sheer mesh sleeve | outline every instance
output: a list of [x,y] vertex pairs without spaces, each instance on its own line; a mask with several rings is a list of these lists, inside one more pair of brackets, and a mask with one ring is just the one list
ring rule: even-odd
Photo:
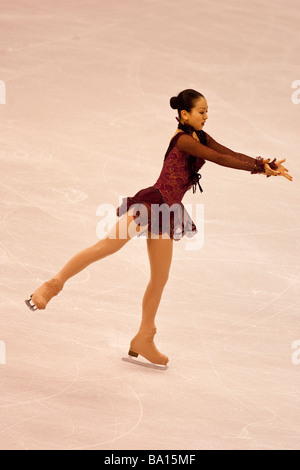
[[243,154],[235,152],[219,144],[207,134],[207,146],[203,145],[197,140],[188,134],[182,133],[177,140],[177,145],[180,150],[199,158],[216,163],[220,165],[236,169],[239,169],[254,172],[263,172],[264,170],[259,158],[253,158]]
[[220,153],[238,157],[238,158],[243,159],[241,160],[252,158],[244,154],[236,152],[222,145],[214,140],[210,135],[205,132],[206,137],[207,141],[207,146]]

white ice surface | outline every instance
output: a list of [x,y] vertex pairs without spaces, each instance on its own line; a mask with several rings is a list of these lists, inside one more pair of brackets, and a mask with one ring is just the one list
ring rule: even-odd
[[[55,0],[2,1],[0,13],[0,79],[6,86],[6,104],[0,104],[0,189],[0,351],[6,363],[0,365],[0,449],[300,449],[300,363],[300,354],[291,345],[300,338],[299,257],[299,144],[300,104],[292,103],[293,83],[300,79],[299,62],[300,39],[299,34],[300,10],[298,1],[178,0]],[[55,274],[72,255],[96,242],[97,206],[106,203],[117,207],[120,199],[156,182],[169,141],[176,129],[175,113],[169,106],[169,98],[185,88],[194,88],[206,95],[210,116],[204,129],[217,141],[234,150],[253,156],[284,158],[294,180],[265,177],[223,167],[207,162],[202,171],[203,194],[187,192],[183,200],[185,204],[204,204],[205,240],[202,250],[187,250],[187,238],[175,243],[170,277],[158,311],[156,344],[171,360],[166,371],[152,370],[121,361],[140,322],[142,298],[150,275],[145,238],[131,240],[121,251],[89,267],[68,281],[62,293],[50,302],[45,312],[30,312],[23,302],[42,282]]]

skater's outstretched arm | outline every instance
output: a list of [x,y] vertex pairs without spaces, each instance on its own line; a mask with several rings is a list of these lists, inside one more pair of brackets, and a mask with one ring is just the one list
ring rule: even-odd
[[[207,146],[218,152],[222,154],[225,154],[233,156],[243,161],[248,161],[248,159],[252,157],[250,157],[242,153],[236,152],[215,141],[210,135],[205,132],[206,137],[207,141]],[[283,159],[281,160],[276,160],[276,163],[274,162],[277,167],[277,170],[279,170],[279,174],[283,175],[285,177],[290,180],[292,180],[292,177],[285,172],[288,172],[288,170],[280,164],[286,160],[287,159]],[[265,163],[270,163],[270,159],[266,160],[265,159]],[[271,173],[266,172],[267,176],[271,176]],[[269,166],[272,170],[272,165],[269,164]],[[275,168],[274,164],[273,166],[273,170]]]
[[237,152],[236,152],[221,144],[215,141],[210,135],[205,132],[208,147],[218,152],[219,153],[234,156],[241,159],[242,160],[246,160],[250,158],[252,158],[244,154]]
[[286,177],[291,180],[293,179],[285,172],[289,171],[280,164],[286,159],[276,162],[270,162],[270,159],[264,161],[261,157],[253,158],[243,154],[235,152],[227,148],[222,146],[216,142],[209,139],[208,140],[213,147],[217,148],[223,152],[229,152],[227,153],[222,153],[202,144],[192,136],[182,133],[177,140],[177,145],[179,149],[193,156],[227,167],[249,171],[256,173],[263,173],[268,176],[275,175],[281,175]]
[[189,154],[211,162],[216,163],[220,165],[243,170],[251,171],[256,169],[255,159],[251,157],[245,155],[243,159],[239,158],[232,152],[234,154],[221,153],[200,143],[199,141],[192,137],[186,134],[182,133],[179,137],[177,141],[177,145],[179,149]]

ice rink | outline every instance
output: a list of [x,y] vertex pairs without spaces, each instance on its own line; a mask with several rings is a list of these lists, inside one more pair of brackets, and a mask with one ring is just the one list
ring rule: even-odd
[[[300,206],[299,167],[300,81],[300,9],[298,0],[279,1],[197,0],[60,0],[2,0],[0,12],[0,119],[1,125],[0,264],[0,449],[104,450],[151,449],[300,449],[300,435],[300,263],[299,234]],[[121,199],[155,183],[160,173],[165,153],[177,126],[176,112],[169,107],[170,98],[186,88],[196,89],[207,98],[209,112],[204,130],[222,145],[251,156],[286,158],[285,164],[293,178],[292,182],[282,177],[267,178],[207,162],[201,171],[203,193],[188,191],[182,200],[195,220],[196,205],[204,205],[204,245],[197,249],[187,237],[175,242],[170,277],[157,312],[155,345],[171,359],[167,371],[145,368],[122,361],[140,324],[142,301],[150,273],[145,237],[132,239],[117,253],[91,265],[70,280],[44,311],[31,312],[23,301],[43,282],[53,276],[74,254],[98,241],[99,207],[106,203],[116,209]]]

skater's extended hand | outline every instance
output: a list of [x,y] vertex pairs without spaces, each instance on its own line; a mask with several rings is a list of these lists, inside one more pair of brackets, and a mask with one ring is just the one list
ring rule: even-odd
[[270,160],[270,158],[265,160],[264,161],[264,165],[265,171],[264,173],[267,177],[272,176],[279,176],[279,175],[283,176],[292,182],[292,178],[288,173],[289,170],[282,165],[282,163],[286,160],[285,158],[281,160],[271,162],[273,167],[274,167],[274,162],[277,167],[276,169],[272,169],[269,164]]

